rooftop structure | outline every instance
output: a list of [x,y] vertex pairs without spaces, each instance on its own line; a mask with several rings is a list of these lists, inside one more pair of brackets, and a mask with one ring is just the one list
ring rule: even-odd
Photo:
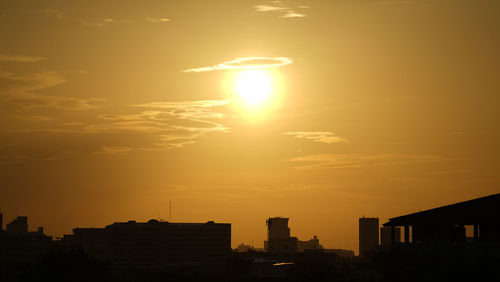
[[392,243],[395,239],[395,231],[394,227],[399,226],[404,227],[404,242],[466,242],[466,227],[473,229],[473,240],[484,242],[500,242],[500,219],[498,215],[500,214],[500,193],[484,197],[449,205],[414,213],[397,217],[391,218],[384,226],[392,228]]

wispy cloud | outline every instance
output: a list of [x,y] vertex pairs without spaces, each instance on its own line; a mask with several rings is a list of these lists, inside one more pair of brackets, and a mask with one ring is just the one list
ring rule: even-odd
[[82,22],[84,25],[94,27],[102,27],[107,26],[113,23],[115,21],[111,18],[105,18],[103,19],[95,22],[91,22],[84,20]]
[[147,115],[151,119],[159,120],[171,117],[179,120],[188,121],[183,123],[178,123],[172,126],[175,130],[184,130],[190,132],[198,132],[204,134],[210,132],[229,132],[228,128],[212,120],[224,119],[227,116],[223,113],[215,111],[215,108],[229,105],[230,101],[228,100],[198,100],[200,101],[164,102],[156,102],[143,104],[133,105],[135,107],[142,107],[147,108],[162,109],[162,111],[146,111],[142,113]]
[[293,62],[290,58],[284,57],[277,57],[273,58],[267,57],[250,57],[246,58],[239,58],[229,61],[221,63],[216,65],[204,67],[192,68],[184,70],[183,72],[201,72],[221,70],[244,69],[262,68],[273,67],[277,67],[287,65]]
[[201,100],[197,101],[169,102],[156,102],[133,105],[130,106],[137,109],[137,107],[147,109],[138,113],[114,115],[115,114],[102,114],[98,117],[105,122],[87,125],[82,128],[83,132],[96,133],[131,132],[150,134],[156,141],[148,147],[142,147],[141,150],[156,150],[179,148],[189,144],[195,144],[197,140],[205,138],[209,133],[225,133],[229,132],[229,128],[220,123],[215,121],[227,117],[224,113],[215,111],[216,108],[225,106],[229,104],[229,100]]
[[357,168],[375,166],[379,166],[398,165],[418,163],[437,162],[452,160],[444,157],[434,155],[400,154],[332,154],[316,154],[312,155],[308,155],[289,159],[288,161],[299,165],[294,168],[300,170],[308,170],[332,168]]
[[154,18],[148,17],[144,19],[146,20],[145,21],[149,23],[165,23],[170,22],[170,19],[166,18]]
[[297,131],[293,132],[288,132],[282,133],[285,135],[292,136],[296,138],[302,139],[306,139],[311,140],[315,142],[326,143],[328,144],[337,143],[347,142],[348,140],[335,135],[334,133],[330,132],[314,132],[300,131]]
[[55,72],[43,72],[25,75],[18,75],[8,72],[0,72],[0,97],[5,100],[6,104],[25,110],[30,110],[34,108],[47,107],[52,107],[64,110],[85,110],[97,108],[107,100],[99,98],[92,98],[86,99],[71,97],[45,95],[41,95],[33,92],[55,86],[65,82],[65,80]]
[[1,54],[0,55],[0,61],[14,62],[27,63],[37,62],[45,59],[44,57],[34,56],[15,55]]
[[286,12],[287,13],[282,16],[284,18],[302,18],[307,16],[304,14],[295,12],[295,11],[290,10]]
[[63,14],[60,10],[53,8],[46,8],[42,11],[45,16],[59,18],[57,19],[61,19],[63,18]]
[[416,3],[415,1],[405,0],[383,0],[385,1],[381,1],[380,3],[385,4],[412,4]]
[[34,108],[47,107],[51,107],[56,108],[62,110],[74,110],[72,111],[87,110],[100,108],[107,99],[96,98],[84,99],[71,97],[49,96],[41,95],[30,93],[25,93],[22,97],[18,97],[14,96],[7,99],[7,102],[12,105],[17,106],[25,110],[30,110]]
[[[282,6],[280,1],[273,1],[271,5],[262,4],[254,6],[255,11],[258,12],[273,13],[277,13],[281,15],[278,17],[285,18],[301,18],[306,17],[306,14],[300,13],[297,12],[286,6]],[[297,8],[303,9],[307,9],[310,7],[308,6],[301,5]]]
[[20,118],[24,120],[37,121],[46,121],[53,120],[53,118],[52,117],[36,115],[31,115],[33,116],[25,116]]
[[256,11],[261,12],[278,11],[289,9],[286,7],[273,6],[267,5],[256,5],[255,8]]
[[55,86],[65,82],[63,78],[55,72],[49,71],[21,75],[10,72],[4,72],[0,71],[0,94],[12,93],[13,92],[17,93],[28,92],[39,90]]
[[[229,100],[198,100],[196,101],[168,102],[157,102],[137,104],[119,108],[105,108],[107,113],[100,109],[101,113],[96,119],[83,122],[70,121],[59,123],[50,122],[33,124],[26,128],[18,128],[11,130],[0,131],[0,156],[2,146],[7,145],[4,152],[5,158],[0,157],[0,164],[11,163],[19,163],[32,160],[41,160],[50,159],[54,156],[76,153],[92,153],[100,155],[122,155],[135,151],[162,151],[181,148],[188,145],[197,143],[213,134],[230,132],[229,128],[222,123],[223,119],[228,118],[224,112],[228,110]],[[31,138],[38,140],[45,140],[39,146],[30,142]],[[31,116],[29,120],[46,120],[42,117]],[[7,142],[13,139],[21,141],[13,144]],[[28,158],[19,158],[17,154],[30,157]],[[109,113],[114,110],[120,114]],[[76,106],[71,106],[71,110],[75,110]]]
[[96,152],[97,154],[114,155],[122,155],[129,152],[133,151],[133,148],[129,147],[111,146],[113,147],[103,147],[100,151]]

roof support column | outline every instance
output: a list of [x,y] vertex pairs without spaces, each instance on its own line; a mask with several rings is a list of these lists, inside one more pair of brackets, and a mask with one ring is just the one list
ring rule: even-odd
[[474,235],[473,233],[474,242],[478,242],[479,240],[479,226],[478,224],[474,224],[474,229],[473,231]]
[[391,225],[390,227],[391,247],[394,246],[395,240],[395,226]]
[[404,228],[404,242],[406,243],[410,243],[409,240],[410,237],[409,236],[410,230],[409,225],[405,225]]

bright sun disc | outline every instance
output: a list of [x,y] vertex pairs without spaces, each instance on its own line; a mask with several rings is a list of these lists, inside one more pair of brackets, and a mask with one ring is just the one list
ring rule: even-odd
[[236,91],[245,104],[252,106],[256,106],[260,105],[268,100],[270,95],[272,91],[272,85],[270,76],[266,72],[259,70],[248,70],[243,72],[237,77],[236,84]]

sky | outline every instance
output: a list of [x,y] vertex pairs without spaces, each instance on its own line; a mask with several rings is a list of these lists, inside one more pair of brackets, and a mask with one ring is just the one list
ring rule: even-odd
[[305,241],[317,234],[323,247],[358,250],[358,217],[379,217],[382,224],[392,217],[500,192],[500,81],[500,1],[393,0],[271,1],[235,0],[120,1],[54,1],[0,0],[0,207],[6,223],[18,215],[29,216],[30,230],[43,225],[47,234],[59,237],[77,227],[103,227],[116,221],[160,219],[177,222],[231,222],[233,248],[242,242],[261,248],[266,237],[266,218],[275,216],[290,217],[291,234]]

